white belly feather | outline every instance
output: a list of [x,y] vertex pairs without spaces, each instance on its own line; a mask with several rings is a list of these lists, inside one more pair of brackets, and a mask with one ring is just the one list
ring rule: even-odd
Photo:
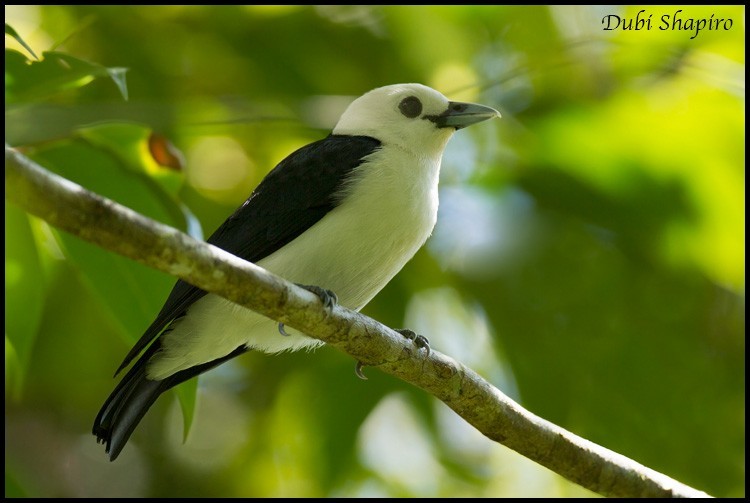
[[[375,152],[360,166],[352,179],[342,203],[327,214],[311,228],[278,251],[259,261],[258,265],[296,283],[320,286],[335,291],[341,305],[358,311],[387,284],[426,241],[436,222],[438,202],[437,189],[440,159],[419,159],[403,150],[391,148]],[[271,353],[319,346],[322,342],[287,329],[288,337],[280,335],[276,322],[210,293],[190,307],[186,316],[174,324],[174,330],[162,336],[163,350],[149,365],[148,374],[151,379],[162,379],[180,370],[222,357],[244,344],[251,348]]]

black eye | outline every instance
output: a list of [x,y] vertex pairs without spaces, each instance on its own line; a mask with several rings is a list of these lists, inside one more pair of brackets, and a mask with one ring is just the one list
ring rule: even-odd
[[410,96],[402,100],[399,105],[399,109],[404,116],[410,118],[414,118],[420,115],[422,111],[422,103],[418,98],[414,96]]

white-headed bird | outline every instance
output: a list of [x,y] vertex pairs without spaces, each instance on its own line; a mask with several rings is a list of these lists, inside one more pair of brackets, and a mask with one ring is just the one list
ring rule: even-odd
[[[212,235],[208,242],[317,293],[328,305],[335,300],[346,308],[361,310],[402,268],[428,239],[436,222],[438,206],[438,179],[444,147],[456,130],[500,115],[496,110],[485,106],[451,101],[437,91],[420,84],[398,84],[375,89],[352,101],[329,136],[299,149],[277,164],[247,199]],[[271,353],[319,346],[322,342],[293,331],[285,332],[277,323],[237,304],[178,280],[158,315],[125,358],[118,372],[143,353],[110,395],[95,420],[93,432],[105,445],[111,460],[116,459],[140,420],[161,393],[250,349]]]

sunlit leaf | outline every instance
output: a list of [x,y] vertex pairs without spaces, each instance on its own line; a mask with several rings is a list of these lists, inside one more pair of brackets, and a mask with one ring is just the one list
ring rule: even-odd
[[34,52],[31,48],[22,38],[16,31],[16,30],[7,23],[5,23],[5,34],[10,36],[16,40],[20,44],[36,59],[38,59],[37,55]]
[[136,172],[142,173],[157,181],[170,195],[175,196],[184,182],[184,155],[166,138],[153,132],[152,128],[136,123],[114,122],[108,122],[78,129],[76,134],[96,146],[106,150],[119,160],[123,162],[124,166]]
[[65,91],[85,86],[98,77],[108,77],[112,79],[123,97],[127,100],[127,88],[125,78],[126,68],[109,68],[77,58],[61,52],[49,51],[42,53],[42,59],[37,61],[30,61],[19,52],[11,49],[6,49],[5,58],[6,87],[5,92],[7,103],[15,103],[47,98]]

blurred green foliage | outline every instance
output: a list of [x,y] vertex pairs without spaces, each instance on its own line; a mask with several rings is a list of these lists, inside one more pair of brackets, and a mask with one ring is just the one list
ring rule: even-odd
[[[679,7],[645,7],[653,17],[652,30],[602,31],[603,15],[635,16],[639,7],[320,6],[164,7],[6,6],[6,97],[6,140],[70,179],[193,235],[210,234],[275,164],[295,148],[326,135],[349,100],[379,85],[415,81],[434,87],[450,97],[498,107],[504,118],[456,134],[444,157],[438,225],[428,244],[363,312],[393,327],[407,326],[429,337],[433,347],[466,363],[532,411],[580,435],[715,496],[744,496],[744,128],[744,7],[684,7],[681,18],[732,18],[731,30],[659,30],[661,15],[674,16]],[[159,309],[174,280],[69,237],[6,203],[6,496],[575,496],[589,494],[478,434],[436,400],[370,368],[367,383],[355,378],[352,360],[326,347],[311,354],[247,355],[200,378],[194,424],[184,444],[182,418],[172,394],[163,397],[151,410],[116,463],[109,463],[89,432],[95,413],[114,385],[111,374]],[[185,153],[184,165],[164,137]],[[123,100],[123,68],[127,68],[127,101]],[[21,37],[41,60],[18,43]]]

